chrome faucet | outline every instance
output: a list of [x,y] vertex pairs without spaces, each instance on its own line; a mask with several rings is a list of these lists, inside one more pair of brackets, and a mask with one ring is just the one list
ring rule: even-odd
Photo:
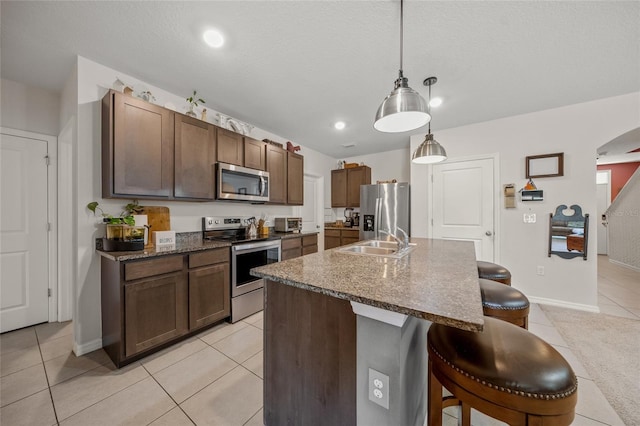
[[409,246],[409,236],[402,228],[398,227],[396,229],[402,233],[402,239],[392,233],[385,230],[379,230],[380,233],[383,233],[393,238],[394,240],[398,245],[398,252],[402,252],[408,250]]

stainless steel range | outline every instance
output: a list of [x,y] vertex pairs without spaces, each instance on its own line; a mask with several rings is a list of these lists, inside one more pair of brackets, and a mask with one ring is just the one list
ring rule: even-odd
[[233,323],[251,315],[263,309],[264,299],[263,289],[265,280],[251,276],[249,272],[252,268],[281,261],[281,243],[278,237],[267,237],[249,238],[245,229],[249,222],[249,218],[236,217],[232,218],[226,217],[203,217],[202,221],[203,227],[203,240],[227,241],[231,243],[231,322]]

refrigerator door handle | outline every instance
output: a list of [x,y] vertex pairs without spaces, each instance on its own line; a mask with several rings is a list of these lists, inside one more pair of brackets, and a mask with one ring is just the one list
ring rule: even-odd
[[382,199],[380,198],[376,198],[375,206],[374,219],[374,239],[380,239],[379,228],[379,222],[381,217]]

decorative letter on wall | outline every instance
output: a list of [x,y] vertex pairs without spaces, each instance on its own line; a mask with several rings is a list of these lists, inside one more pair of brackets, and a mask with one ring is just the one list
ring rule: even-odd
[[580,205],[573,205],[569,208],[565,205],[559,205],[556,209],[555,214],[550,214],[549,231],[549,244],[548,257],[554,254],[566,259],[582,256],[587,261],[588,234],[589,214],[582,215],[582,211]]

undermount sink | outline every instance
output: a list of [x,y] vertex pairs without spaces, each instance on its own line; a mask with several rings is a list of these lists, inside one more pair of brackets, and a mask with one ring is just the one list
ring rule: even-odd
[[369,240],[370,241],[365,241],[352,245],[338,249],[341,252],[350,254],[365,255],[383,257],[399,258],[403,257],[410,252],[416,244],[410,244],[410,247],[406,250],[399,252],[397,248],[397,243],[391,241]]

